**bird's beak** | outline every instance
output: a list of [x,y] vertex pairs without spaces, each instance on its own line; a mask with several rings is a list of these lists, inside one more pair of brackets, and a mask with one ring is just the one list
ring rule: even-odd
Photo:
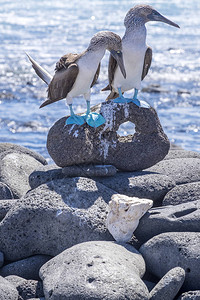
[[151,21],[158,21],[163,22],[175,27],[180,28],[179,25],[166,18],[162,15],[156,11],[153,11],[152,13],[148,15],[148,19]]
[[118,50],[119,51],[111,50],[110,51],[110,52],[113,57],[117,62],[122,73],[124,77],[125,79],[126,77],[126,73],[123,60],[123,56],[122,52]]

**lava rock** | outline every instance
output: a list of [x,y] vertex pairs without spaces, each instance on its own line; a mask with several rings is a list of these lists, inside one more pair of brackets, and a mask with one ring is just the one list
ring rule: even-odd
[[12,206],[18,201],[16,200],[0,200],[0,221],[3,220],[3,219]]
[[64,251],[45,264],[40,270],[40,276],[43,281],[45,298],[46,300],[51,299],[57,300],[58,299],[72,300],[83,299],[103,299],[107,300],[130,299],[148,299],[149,293],[147,288],[140,278],[145,273],[145,265],[142,256],[131,246],[120,245],[113,242],[95,241],[78,244]]
[[168,232],[185,232],[183,231],[192,232],[200,232],[199,222],[200,224],[200,200],[198,201],[190,202],[173,206],[169,206],[154,208],[150,209],[140,220],[140,222],[137,228],[134,233],[134,234],[141,243],[145,242],[151,238],[161,233]]
[[28,180],[29,175],[37,168],[42,165],[41,164],[41,163],[30,155],[18,152],[14,153],[13,151],[13,153],[9,153],[5,155],[5,153],[2,153],[4,154],[0,156],[0,180],[8,185],[12,192],[15,198],[19,198],[23,196],[30,188],[30,186]]
[[199,158],[200,160],[200,153],[193,151],[180,150],[178,149],[179,150],[173,149],[175,150],[169,150],[168,154],[165,156],[164,160],[174,159],[179,158]]
[[17,201],[16,205],[13,206],[0,224],[0,249],[4,254],[6,259],[13,261],[28,257],[37,254],[42,254],[54,256],[77,243],[90,240],[114,240],[106,227],[106,219],[108,212],[108,203],[115,192],[89,178],[79,178],[65,178],[51,181],[46,184],[41,185]]
[[13,262],[8,264],[4,266],[0,269],[0,275],[4,277],[6,276],[13,275],[21,277],[26,279],[39,280],[39,270],[43,264],[47,262],[51,257],[52,256],[40,255],[34,255],[36,256],[29,257],[25,259]]
[[0,268],[3,266],[4,262],[4,255],[1,251],[0,253]]
[[17,289],[7,280],[0,276],[0,299],[3,300],[18,300],[18,296],[19,296]]
[[147,198],[153,200],[155,205],[160,204],[166,194],[176,185],[174,180],[171,177],[164,175],[152,173],[150,172],[142,171],[140,172],[118,172],[114,177],[110,178],[95,178],[99,182],[112,189],[116,191],[120,194],[123,194],[132,197]]
[[25,147],[16,144],[8,143],[0,143],[0,153],[1,155],[4,154],[6,155],[7,154],[15,152],[15,153],[17,152],[26,154],[34,158],[41,163],[41,164],[46,165],[47,163],[46,159],[44,157],[38,153]]
[[193,183],[183,184],[175,187],[166,194],[163,201],[162,205],[177,205],[182,203],[189,202],[193,201],[200,200],[200,182],[195,182]]
[[12,199],[14,198],[11,190],[10,189],[5,183],[1,182],[0,183],[0,200],[5,199]]
[[29,183],[32,189],[33,189],[39,186],[40,185],[52,180],[56,179],[60,179],[64,177],[64,176],[62,173],[62,169],[56,165],[54,164],[50,165],[41,166],[32,172],[29,176]]
[[200,300],[200,290],[196,290],[198,291],[189,291],[182,294],[176,299],[178,300]]
[[186,273],[183,288],[184,291],[192,290],[196,290],[200,289],[199,273],[200,265],[200,249],[199,245],[200,241],[200,232],[168,232],[155,236],[142,245],[139,251],[141,252],[145,260],[148,271],[161,278],[170,270],[178,266],[184,269]]
[[164,276],[152,290],[151,289],[150,295],[150,299],[153,300],[161,300],[159,299],[166,300],[173,300],[182,286],[185,279],[185,270],[179,267],[175,267],[166,273]]
[[160,173],[158,174],[163,174],[171,177],[175,180],[176,184],[181,184],[193,182],[200,181],[200,159],[198,158],[175,158],[177,159],[164,160],[158,163],[154,166],[150,168],[149,168],[145,171]]
[[117,169],[114,166],[110,165],[85,165],[81,166],[71,166],[62,168],[62,172],[65,176],[70,177],[106,177],[113,176],[117,173]]
[[[148,109],[139,107],[132,103],[118,104],[111,101],[107,101],[98,106],[100,112],[107,122],[97,128],[93,128],[85,124],[81,126],[75,125],[65,125],[66,117],[59,120],[52,126],[48,134],[47,141],[47,148],[50,155],[56,164],[61,167],[65,167],[73,165],[91,164],[112,165],[119,169],[127,171],[133,171],[145,169],[153,165],[164,158],[168,152],[170,145],[169,141],[162,128],[155,110],[152,108]],[[135,134],[128,137],[119,137],[117,133],[119,126],[128,121],[135,123]]]

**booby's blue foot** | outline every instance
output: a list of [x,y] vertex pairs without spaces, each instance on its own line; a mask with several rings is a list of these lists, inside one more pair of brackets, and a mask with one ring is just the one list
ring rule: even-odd
[[119,95],[120,96],[116,98],[112,101],[115,103],[125,103],[129,102],[129,99],[125,98],[122,93],[121,90],[121,88],[118,88]]
[[91,112],[87,114],[86,113],[85,118],[84,116],[86,122],[89,126],[97,128],[98,127],[105,123],[106,121],[102,115],[97,113],[91,113]]
[[135,89],[134,95],[132,100],[131,98],[131,102],[132,102],[138,106],[138,107],[149,108],[150,108],[150,105],[146,102],[142,100],[141,101],[137,99],[138,89]]
[[84,118],[82,116],[74,115],[76,114],[72,115],[69,117],[67,119],[65,123],[65,125],[76,124],[80,126],[84,124],[85,122]]

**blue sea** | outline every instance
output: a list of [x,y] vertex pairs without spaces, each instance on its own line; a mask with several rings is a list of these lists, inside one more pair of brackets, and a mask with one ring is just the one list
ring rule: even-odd
[[[86,49],[91,37],[98,31],[105,30],[111,30],[123,37],[124,31],[123,19],[128,10],[135,5],[145,1],[103,0],[91,1],[87,0],[79,1],[25,0],[8,1],[0,0],[0,136],[0,142],[9,142],[22,145],[38,152],[48,159],[49,157],[46,147],[46,141],[49,128],[60,118],[70,113],[63,100],[39,110],[40,105],[46,98],[46,85],[36,76],[24,52],[29,53],[34,59],[52,74],[54,73],[55,64],[62,55],[70,52],[79,53]],[[148,75],[142,83],[142,87],[159,86],[162,92],[156,93],[140,92],[139,97],[148,102],[156,109],[164,130],[171,142],[175,143],[188,150],[200,151],[200,14],[200,0],[176,0],[168,1],[162,0],[150,1],[144,3],[151,5],[165,16],[180,25],[180,29],[159,22],[150,22],[146,25],[147,29],[147,41],[153,50],[153,61]],[[92,89],[91,104],[94,105],[105,100],[108,93],[99,91],[107,85],[107,74],[108,52],[102,61],[102,67],[98,83]],[[81,96],[73,100],[75,112],[85,112],[86,104]],[[120,128],[120,135],[132,134],[133,130],[132,124],[128,123]]]

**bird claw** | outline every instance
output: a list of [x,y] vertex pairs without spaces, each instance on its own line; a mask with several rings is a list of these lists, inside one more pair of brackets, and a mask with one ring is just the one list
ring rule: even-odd
[[127,99],[122,96],[123,97],[118,97],[113,100],[114,103],[127,103]]
[[131,103],[132,102],[138,106],[139,107],[146,108],[150,108],[150,106],[146,101],[135,99],[131,99]]
[[72,116],[68,117],[65,123],[65,125],[67,125],[76,124],[80,126],[84,124],[85,122],[84,118],[82,116],[74,115],[70,115]]
[[106,121],[102,115],[97,113],[91,113],[91,112],[82,116],[84,117],[84,118],[87,124],[92,127],[96,128],[100,126],[106,122]]

